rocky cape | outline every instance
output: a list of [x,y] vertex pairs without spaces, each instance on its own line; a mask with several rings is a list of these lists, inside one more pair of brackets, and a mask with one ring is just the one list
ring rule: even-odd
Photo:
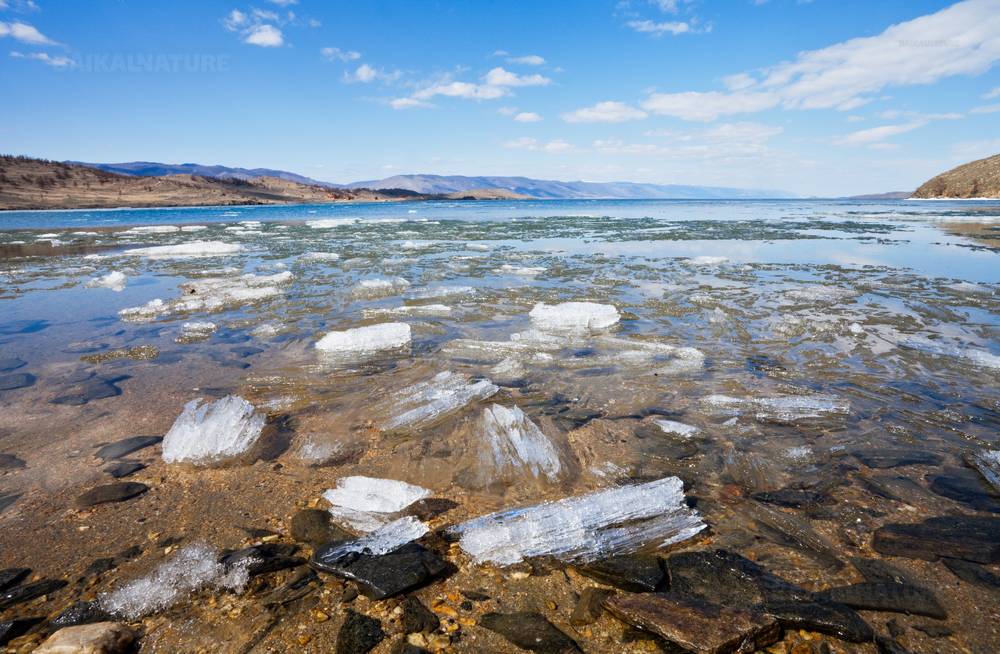
[[941,174],[924,183],[913,194],[913,198],[927,199],[942,198],[960,198],[971,199],[976,198],[993,199],[1000,198],[1000,154],[964,164]]

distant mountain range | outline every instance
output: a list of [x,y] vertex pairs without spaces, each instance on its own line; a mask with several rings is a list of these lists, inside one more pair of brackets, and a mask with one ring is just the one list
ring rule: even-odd
[[159,176],[183,174],[229,179],[249,180],[264,177],[277,178],[304,184],[346,189],[402,189],[428,195],[465,193],[475,191],[498,190],[539,199],[759,199],[790,198],[797,196],[784,191],[768,189],[750,189],[708,186],[666,185],[624,182],[595,183],[597,182],[541,180],[523,177],[485,176],[398,175],[378,180],[368,180],[345,184],[337,184],[315,180],[292,172],[259,168],[251,169],[190,163],[170,164],[151,162],[99,163],[66,162],[124,175],[139,176]]

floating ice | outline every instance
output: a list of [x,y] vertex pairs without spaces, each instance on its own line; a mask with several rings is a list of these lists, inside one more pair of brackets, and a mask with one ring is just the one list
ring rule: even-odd
[[218,330],[217,324],[206,321],[200,322],[196,321],[183,323],[180,338],[183,340],[195,340],[207,338],[211,334]]
[[698,266],[714,266],[724,264],[729,262],[729,258],[724,256],[710,256],[704,255],[690,258],[686,260],[687,264]]
[[342,331],[331,331],[321,338],[315,345],[316,349],[326,352],[337,353],[370,353],[403,347],[411,341],[411,330],[409,325],[405,323],[383,323],[349,329]]
[[547,305],[543,303],[536,304],[529,314],[532,324],[538,329],[545,331],[594,331],[604,329],[617,323],[621,316],[614,306],[588,302],[567,302],[554,305]]
[[339,254],[330,252],[308,252],[300,256],[300,259],[307,260],[334,261],[339,260],[340,258]]
[[455,526],[450,531],[460,537],[459,545],[479,563],[514,564],[530,557],[549,556],[576,562],[593,561],[650,547],[662,547],[689,539],[706,527],[700,515],[686,506],[682,481],[674,476],[639,485],[618,487],[516,509],[502,511],[470,520]]
[[406,279],[399,277],[389,279],[368,279],[360,281],[351,291],[354,296],[363,298],[387,296],[405,290],[410,284]]
[[476,292],[475,288],[468,286],[448,286],[443,285],[439,286],[433,286],[416,290],[410,294],[410,298],[415,299],[427,299],[447,297],[459,295],[470,295]]
[[359,538],[345,542],[338,547],[322,551],[322,555],[318,557],[320,562],[331,564],[338,560],[346,554],[353,553],[366,553],[372,555],[381,555],[389,553],[421,537],[429,531],[426,525],[413,516],[406,516],[388,523]]
[[279,328],[275,325],[270,323],[264,323],[259,325],[250,331],[251,335],[257,338],[270,338],[274,336],[279,332]]
[[438,304],[428,304],[426,305],[410,305],[391,308],[380,308],[364,309],[362,315],[366,318],[371,318],[386,315],[401,315],[421,317],[442,316],[447,316],[451,314],[452,308],[446,305]]
[[401,481],[360,476],[343,477],[338,482],[337,487],[326,491],[322,496],[331,504],[330,513],[334,518],[347,523],[359,531],[368,532],[388,523],[397,512],[401,511],[414,502],[430,495],[430,490]]
[[185,405],[184,409],[164,438],[162,444],[162,459],[168,463],[187,461],[198,463],[208,463],[244,453],[257,441],[265,424],[265,416],[255,412],[254,406],[239,396],[231,395],[213,402],[201,404],[201,398],[193,400]]
[[124,290],[127,280],[127,276],[119,271],[114,271],[94,279],[87,283],[87,286],[92,288],[97,287],[101,287],[108,288],[116,292],[120,292]]
[[166,302],[158,298],[151,301],[144,306],[124,309],[118,312],[123,320],[141,321],[153,319],[158,316],[179,313],[202,311],[213,312],[258,302],[283,294],[278,285],[286,283],[292,279],[292,274],[286,271],[268,276],[257,276],[248,274],[235,278],[209,278],[183,283],[181,287],[183,294],[179,298]]
[[552,442],[548,438],[517,406],[510,408],[495,404],[484,410],[481,422],[481,428],[486,439],[490,446],[490,450],[483,453],[484,464],[497,472],[496,477],[526,469],[535,477],[543,475],[551,480],[556,479],[562,469],[559,454]]
[[249,580],[248,567],[251,562],[247,560],[230,568],[219,562],[221,552],[205,543],[195,543],[182,548],[170,559],[161,564],[147,576],[131,581],[100,597],[99,604],[107,612],[134,621],[149,614],[166,609],[202,588],[209,587],[240,592]]
[[234,254],[243,250],[242,245],[217,241],[197,241],[189,243],[174,245],[155,246],[143,248],[135,248],[124,251],[122,254],[126,256],[140,256],[154,258],[199,257]]
[[179,226],[171,225],[151,225],[149,226],[139,226],[133,227],[122,232],[124,234],[138,234],[161,233],[172,233],[180,230]]
[[468,243],[464,246],[469,250],[483,252],[490,251],[490,246],[484,244],[474,243]]
[[1000,356],[991,353],[977,348],[933,341],[927,338],[915,337],[909,337],[901,340],[900,345],[925,352],[930,354],[948,356],[963,359],[977,366],[1000,370]]
[[997,491],[1000,492],[1000,450],[984,450],[969,455],[968,460]]
[[833,395],[814,394],[816,395],[786,396],[760,398],[746,397],[742,398],[723,395],[711,395],[702,399],[702,404],[712,413],[724,416],[736,416],[746,413],[751,413],[759,420],[773,420],[781,422],[792,422],[803,419],[818,418],[839,414],[846,415],[850,410],[849,402]]
[[516,266],[509,264],[503,264],[498,270],[498,272],[522,276],[534,276],[546,272],[546,267],[534,267]]
[[658,419],[653,422],[662,429],[666,433],[678,435],[687,438],[693,437],[699,433],[699,428],[679,422],[665,419]]
[[806,284],[792,289],[787,290],[783,293],[785,298],[794,302],[812,302],[829,303],[838,302],[852,298],[857,294],[853,290],[841,288],[824,284]]
[[324,219],[309,221],[305,222],[307,226],[313,229],[326,229],[356,224],[359,220],[356,218],[335,218],[331,219]]
[[182,232],[193,232],[205,230],[209,228],[205,225],[187,225],[179,227]]
[[403,428],[415,428],[427,425],[447,414],[460,409],[472,402],[486,399],[498,392],[499,388],[487,379],[472,382],[467,376],[446,371],[438,374],[429,381],[418,383],[399,392],[392,400],[393,415],[383,423],[382,428],[388,430]]

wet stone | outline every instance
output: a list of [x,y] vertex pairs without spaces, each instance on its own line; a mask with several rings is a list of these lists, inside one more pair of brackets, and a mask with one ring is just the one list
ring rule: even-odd
[[0,512],[2,512],[11,506],[20,498],[20,494],[6,494],[0,491]]
[[78,497],[76,503],[79,508],[91,507],[99,504],[119,502],[134,498],[148,491],[148,486],[138,482],[117,482],[96,487]]
[[290,530],[292,538],[299,542],[309,544],[314,548],[318,548],[330,542],[349,539],[353,536],[332,523],[330,513],[324,510],[316,509],[302,509],[294,514],[290,523]]
[[889,563],[878,559],[869,559],[858,557],[852,557],[850,560],[852,564],[865,579],[867,582],[879,582],[903,584],[912,584],[908,576],[896,567]]
[[229,568],[243,565],[251,577],[266,573],[300,566],[305,564],[307,560],[293,555],[299,550],[297,545],[281,543],[264,543],[225,554],[219,561]]
[[431,632],[438,628],[440,621],[438,617],[425,606],[416,597],[410,596],[406,596],[400,604],[402,610],[401,623],[405,633]]
[[403,515],[413,516],[422,521],[428,521],[457,507],[458,503],[445,498],[423,498],[411,504],[403,511]]
[[869,642],[873,635],[872,629],[856,611],[847,606],[830,602],[771,600],[766,603],[763,608],[768,614],[776,618],[781,626],[786,629],[799,629],[832,635],[850,642]]
[[139,361],[156,359],[161,354],[157,347],[150,345],[143,345],[133,347],[110,350],[94,354],[89,354],[81,356],[82,361],[95,364],[122,359],[130,359]]
[[106,461],[121,458],[139,450],[158,444],[163,440],[162,436],[144,436],[146,435],[126,438],[100,447],[95,454],[96,457]]
[[667,578],[661,559],[653,556],[633,555],[612,557],[585,565],[578,566],[577,569],[580,573],[605,584],[617,587],[630,592],[653,592],[663,587]]
[[484,592],[469,590],[460,590],[460,594],[468,600],[475,602],[487,601],[492,598]]
[[881,654],[910,654],[909,650],[908,650],[901,645],[893,638],[889,636],[876,635],[874,639],[877,651]]
[[116,384],[128,377],[119,377],[112,379],[91,379],[81,383],[70,392],[52,399],[51,403],[55,404],[75,406],[83,405],[95,400],[111,398],[122,395],[122,391]]
[[26,365],[26,362],[19,358],[15,357],[0,357],[0,372],[10,372],[18,369]]
[[764,530],[775,534],[778,544],[794,548],[809,556],[824,566],[833,570],[840,570],[844,565],[834,548],[820,535],[814,531],[807,521],[789,513],[755,503],[744,505],[745,512]]
[[390,650],[390,654],[430,654],[430,651],[409,643],[404,639],[399,639]]
[[32,386],[35,383],[36,379],[33,375],[25,373],[15,373],[17,374],[0,375],[0,391],[5,391],[18,389]]
[[929,590],[916,586],[906,584],[879,582],[865,582],[863,583],[829,589],[817,594],[820,598],[857,609],[904,613],[944,619],[948,616],[934,595]]
[[355,582],[363,594],[370,599],[382,599],[420,587],[446,571],[449,566],[440,556],[417,543],[410,543],[391,552],[379,555],[355,552],[346,554],[331,562],[323,562],[322,556],[327,547],[337,547],[338,542],[315,551],[310,563],[315,569]]
[[116,568],[117,564],[114,558],[105,557],[96,559],[84,570],[79,581],[86,581],[97,577]]
[[12,606],[33,600],[44,595],[47,595],[59,590],[67,585],[67,581],[61,580],[45,579],[35,582],[17,586],[0,594],[0,611],[4,610]]
[[582,591],[571,616],[569,620],[570,624],[576,626],[588,625],[597,621],[602,613],[604,601],[614,593],[609,590],[596,587],[587,587]]
[[38,617],[31,617],[29,618],[17,618],[10,620],[0,622],[0,646],[6,645],[12,640],[21,636],[27,633],[36,625],[44,620],[44,618]]
[[978,511],[1000,513],[1000,498],[993,493],[991,488],[982,481],[978,474],[968,470],[960,469],[948,469],[945,474],[929,476],[927,480],[931,491],[937,494],[967,505]]
[[364,654],[375,648],[386,636],[379,621],[375,619],[348,609],[345,619],[338,632],[335,654]]
[[924,633],[931,638],[943,638],[953,635],[954,631],[947,626],[935,624],[913,624],[912,626],[914,629]]
[[939,557],[956,558],[986,564],[1000,562],[1000,517],[960,516],[943,516],[928,519],[920,523],[907,524],[901,523],[888,524],[875,531],[871,547],[881,554],[934,561]]
[[26,467],[26,463],[18,457],[12,454],[0,453],[0,471],[7,470],[22,469]]
[[479,620],[479,625],[498,634],[518,647],[542,654],[560,654],[577,653],[581,651],[572,639],[553,625],[541,614],[530,612],[516,612],[507,614],[497,613],[487,613]]
[[148,467],[143,463],[135,461],[118,461],[107,466],[102,470],[117,479],[128,476]]
[[50,622],[50,629],[54,631],[65,627],[113,620],[112,616],[100,608],[96,602],[86,601],[77,601],[64,610]]
[[1000,590],[1000,576],[993,573],[977,563],[956,559],[944,558],[943,563],[955,576],[964,581],[978,586]]
[[824,502],[827,498],[824,494],[815,491],[791,488],[785,488],[773,491],[763,491],[755,493],[752,496],[755,500],[766,503],[791,508],[799,508],[816,505]]
[[865,465],[871,468],[885,469],[909,465],[922,465],[935,466],[940,465],[942,460],[940,455],[930,452],[913,449],[877,449],[875,450],[860,450],[853,452],[854,456]]
[[605,605],[610,612],[624,621],[655,634],[684,649],[701,654],[724,654],[753,652],[773,644],[780,638],[781,630],[776,620],[771,616],[748,610],[682,601],[665,595],[647,594],[643,595],[618,595],[609,599]]
[[19,584],[31,573],[31,569],[27,568],[7,568],[0,571],[0,591],[5,591]]
[[35,652],[39,654],[65,654],[69,653],[92,654],[123,654],[129,650],[135,639],[134,633],[125,625],[109,621],[63,628],[51,635]]
[[926,490],[911,478],[896,475],[886,476],[870,476],[858,474],[857,479],[868,492],[879,497],[895,501],[914,502],[927,495]]

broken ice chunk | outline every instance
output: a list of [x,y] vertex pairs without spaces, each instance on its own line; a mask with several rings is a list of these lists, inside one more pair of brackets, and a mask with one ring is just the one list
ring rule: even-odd
[[926,338],[914,336],[902,339],[899,344],[905,347],[922,351],[930,354],[954,357],[964,359],[977,366],[1000,370],[1000,357],[985,350],[978,349],[973,347],[963,346],[935,341]]
[[344,542],[342,544],[320,550],[317,556],[318,562],[330,564],[335,562],[346,554],[355,553],[363,553],[377,556],[389,553],[421,537],[429,531],[427,526],[416,518],[411,516],[406,516],[378,527],[365,536]]
[[400,292],[410,286],[409,280],[399,277],[389,279],[368,279],[360,281],[352,290],[352,295],[359,298],[371,298],[382,297]]
[[521,276],[535,276],[546,272],[546,267],[534,267],[516,266],[509,264],[504,264],[499,268],[497,272],[511,274]]
[[470,295],[475,293],[475,288],[468,286],[460,286],[438,285],[416,290],[408,296],[412,299],[430,299],[447,297],[461,295]]
[[184,547],[170,559],[161,564],[148,575],[125,584],[113,591],[102,595],[99,600],[100,607],[107,612],[133,621],[152,613],[166,609],[195,592],[206,587],[236,591],[241,591],[248,581],[249,560],[230,568],[219,562],[221,552],[205,543],[196,543]]
[[701,266],[717,266],[728,262],[730,258],[723,256],[713,256],[703,255],[690,258],[685,261],[690,265]]
[[410,326],[405,323],[383,323],[349,329],[342,331],[331,331],[321,338],[315,345],[316,349],[324,352],[344,354],[349,353],[371,353],[399,348],[409,344],[411,339],[411,333]]
[[393,399],[393,415],[383,423],[382,428],[387,431],[406,427],[413,429],[428,425],[447,414],[459,410],[474,401],[486,399],[498,392],[499,388],[487,379],[472,382],[467,376],[446,371],[438,374],[429,381],[418,383],[399,392]]
[[703,398],[702,404],[711,413],[722,416],[737,416],[750,412],[760,421],[772,420],[780,422],[790,422],[813,418],[820,418],[832,415],[847,415],[850,411],[849,401],[830,395],[816,394],[814,395],[788,396],[757,398],[748,397],[742,398],[723,395],[713,395]]
[[106,275],[93,279],[86,285],[91,288],[100,287],[108,288],[116,292],[120,292],[124,290],[127,280],[127,276],[119,271],[112,271]]
[[1000,450],[982,450],[982,451],[970,454],[967,459],[995,489],[1000,493]]
[[322,219],[305,222],[307,226],[313,229],[326,229],[356,224],[359,219],[355,218],[331,218],[329,219]]
[[588,302],[566,302],[557,305],[536,304],[529,314],[533,327],[545,331],[594,331],[604,329],[617,323],[621,316],[614,306]]
[[449,529],[458,538],[461,548],[473,557],[477,563],[514,564],[534,556],[551,556],[572,562],[587,562],[649,548],[663,547],[690,538],[705,528],[700,514],[686,505],[682,481],[675,476],[638,485],[618,487],[516,509],[506,510],[467,521]]
[[678,435],[687,438],[691,438],[699,433],[699,428],[679,422],[665,419],[658,419],[653,422],[658,426],[666,433]]
[[485,244],[473,243],[468,243],[465,245],[466,249],[474,251],[486,252],[490,250],[489,246]]
[[446,305],[438,304],[429,304],[425,305],[409,305],[392,308],[384,308],[364,309],[362,313],[365,318],[370,318],[385,315],[402,315],[420,317],[447,316],[451,314],[452,308]]
[[183,323],[181,333],[178,339],[181,342],[188,342],[207,338],[219,328],[215,323],[204,321],[206,322],[187,322]]
[[176,245],[168,245],[129,249],[121,254],[128,256],[140,256],[154,258],[202,257],[235,254],[242,250],[242,245],[218,241],[198,241]]
[[327,252],[308,252],[300,256],[300,259],[307,260],[330,261],[336,261],[340,259],[340,257],[337,253]]
[[431,495],[428,489],[401,481],[360,476],[351,476],[340,479],[336,488],[328,490],[322,495],[331,505],[330,512],[333,517],[346,523],[355,529],[365,532],[372,531],[389,522],[395,513],[401,511],[414,502]]
[[484,410],[481,422],[481,428],[491,449],[483,454],[484,464],[494,470],[498,478],[527,468],[535,478],[543,475],[552,481],[557,478],[562,467],[558,451],[546,435],[516,406],[509,408],[496,404]]
[[784,297],[793,302],[804,302],[833,303],[847,300],[855,297],[857,293],[853,290],[841,288],[824,284],[804,284],[794,288],[784,291]]
[[158,298],[148,302],[145,306],[124,309],[118,312],[122,320],[140,321],[151,320],[161,315],[201,311],[213,312],[259,302],[283,294],[278,285],[286,283],[292,279],[292,274],[286,271],[268,276],[259,276],[248,274],[235,278],[223,277],[209,278],[188,282],[181,285],[183,293],[179,298],[166,302]]
[[201,398],[193,400],[185,405],[184,409],[164,438],[162,444],[162,459],[168,463],[187,461],[199,464],[208,463],[244,453],[257,441],[265,424],[265,416],[255,412],[254,406],[239,396],[231,395],[214,402],[201,404]]

